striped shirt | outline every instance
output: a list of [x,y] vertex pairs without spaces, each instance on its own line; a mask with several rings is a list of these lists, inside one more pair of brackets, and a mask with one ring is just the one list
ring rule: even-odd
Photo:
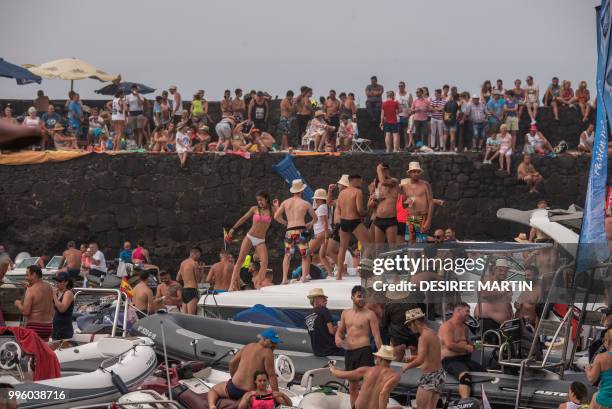
[[433,99],[431,103],[432,108],[431,117],[438,120],[443,120],[444,115],[443,110],[438,111],[438,109],[443,109],[446,103],[445,99],[439,99]]

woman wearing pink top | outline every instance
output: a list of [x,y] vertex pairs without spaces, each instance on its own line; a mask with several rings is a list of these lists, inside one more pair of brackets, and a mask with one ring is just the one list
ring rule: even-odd
[[500,133],[496,136],[500,144],[499,153],[499,159],[500,171],[504,171],[504,160],[506,164],[506,171],[509,176],[511,173],[510,169],[511,167],[511,156],[513,152],[512,149],[512,136],[507,130],[507,126],[504,124],[500,126]]
[[234,225],[229,232],[228,238],[231,238],[235,230],[250,218],[252,218],[252,225],[242,242],[239,254],[234,267],[229,291],[235,291],[240,289],[238,285],[240,276],[240,270],[251,248],[254,248],[260,262],[260,269],[256,277],[253,277],[253,283],[257,289],[260,283],[265,279],[268,265],[268,255],[265,243],[266,234],[270,226],[274,214],[278,206],[278,200],[271,201],[269,196],[266,192],[260,191],[256,195],[257,205],[250,208]]
[[265,371],[257,370],[254,374],[254,383],[255,389],[245,394],[240,401],[238,405],[238,409],[274,409],[282,405],[291,406],[292,402],[290,398],[282,392],[272,391],[269,387],[269,381],[267,373]]

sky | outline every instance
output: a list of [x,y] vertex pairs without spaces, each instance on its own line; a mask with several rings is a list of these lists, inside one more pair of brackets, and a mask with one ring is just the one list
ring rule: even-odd
[[[0,57],[17,64],[39,64],[60,58],[73,57],[81,58],[110,73],[120,74],[125,81],[140,82],[157,89],[157,93],[174,83],[186,99],[199,89],[204,89],[208,100],[220,100],[225,89],[263,90],[282,97],[288,89],[298,90],[301,85],[312,86],[315,96],[326,95],[330,89],[355,92],[362,105],[364,90],[372,74],[387,88],[396,89],[398,81],[404,80],[412,93],[417,86],[427,85],[431,90],[447,83],[475,93],[484,80],[501,78],[509,88],[515,79],[532,74],[540,87],[545,87],[553,76],[571,80],[573,87],[585,79],[593,92],[596,67],[595,7],[601,0],[373,0],[203,0],[107,0],[100,2],[77,0],[42,1],[28,0],[4,0],[0,17]],[[56,79],[19,87],[14,80],[0,78],[0,98],[34,98],[38,89],[42,89],[52,98],[65,98],[71,82]],[[101,97],[92,91],[105,85],[95,80],[75,81],[75,90],[85,99]]]

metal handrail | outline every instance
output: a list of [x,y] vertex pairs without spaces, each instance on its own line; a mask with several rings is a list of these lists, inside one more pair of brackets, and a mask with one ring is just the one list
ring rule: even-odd
[[127,296],[119,289],[91,288],[75,288],[74,302],[76,303],[77,298],[80,294],[85,293],[98,293],[117,294],[117,303],[115,307],[115,311],[111,333],[111,337],[114,337],[116,334],[116,330],[120,308],[123,301],[124,307],[123,336],[125,337],[127,334]]

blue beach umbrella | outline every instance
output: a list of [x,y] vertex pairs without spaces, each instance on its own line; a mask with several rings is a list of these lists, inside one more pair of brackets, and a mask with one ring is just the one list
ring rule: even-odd
[[22,67],[8,62],[1,58],[0,59],[0,76],[8,78],[13,78],[16,80],[17,84],[22,85],[36,82],[37,83],[41,83],[42,78],[32,73],[28,70]]
[[127,82],[121,82],[119,83],[112,83],[107,85],[100,89],[95,91],[97,93],[103,95],[112,95],[116,94],[118,90],[122,90],[125,94],[129,94],[133,85],[137,86],[140,94],[147,94],[155,92],[155,89],[139,83]]

